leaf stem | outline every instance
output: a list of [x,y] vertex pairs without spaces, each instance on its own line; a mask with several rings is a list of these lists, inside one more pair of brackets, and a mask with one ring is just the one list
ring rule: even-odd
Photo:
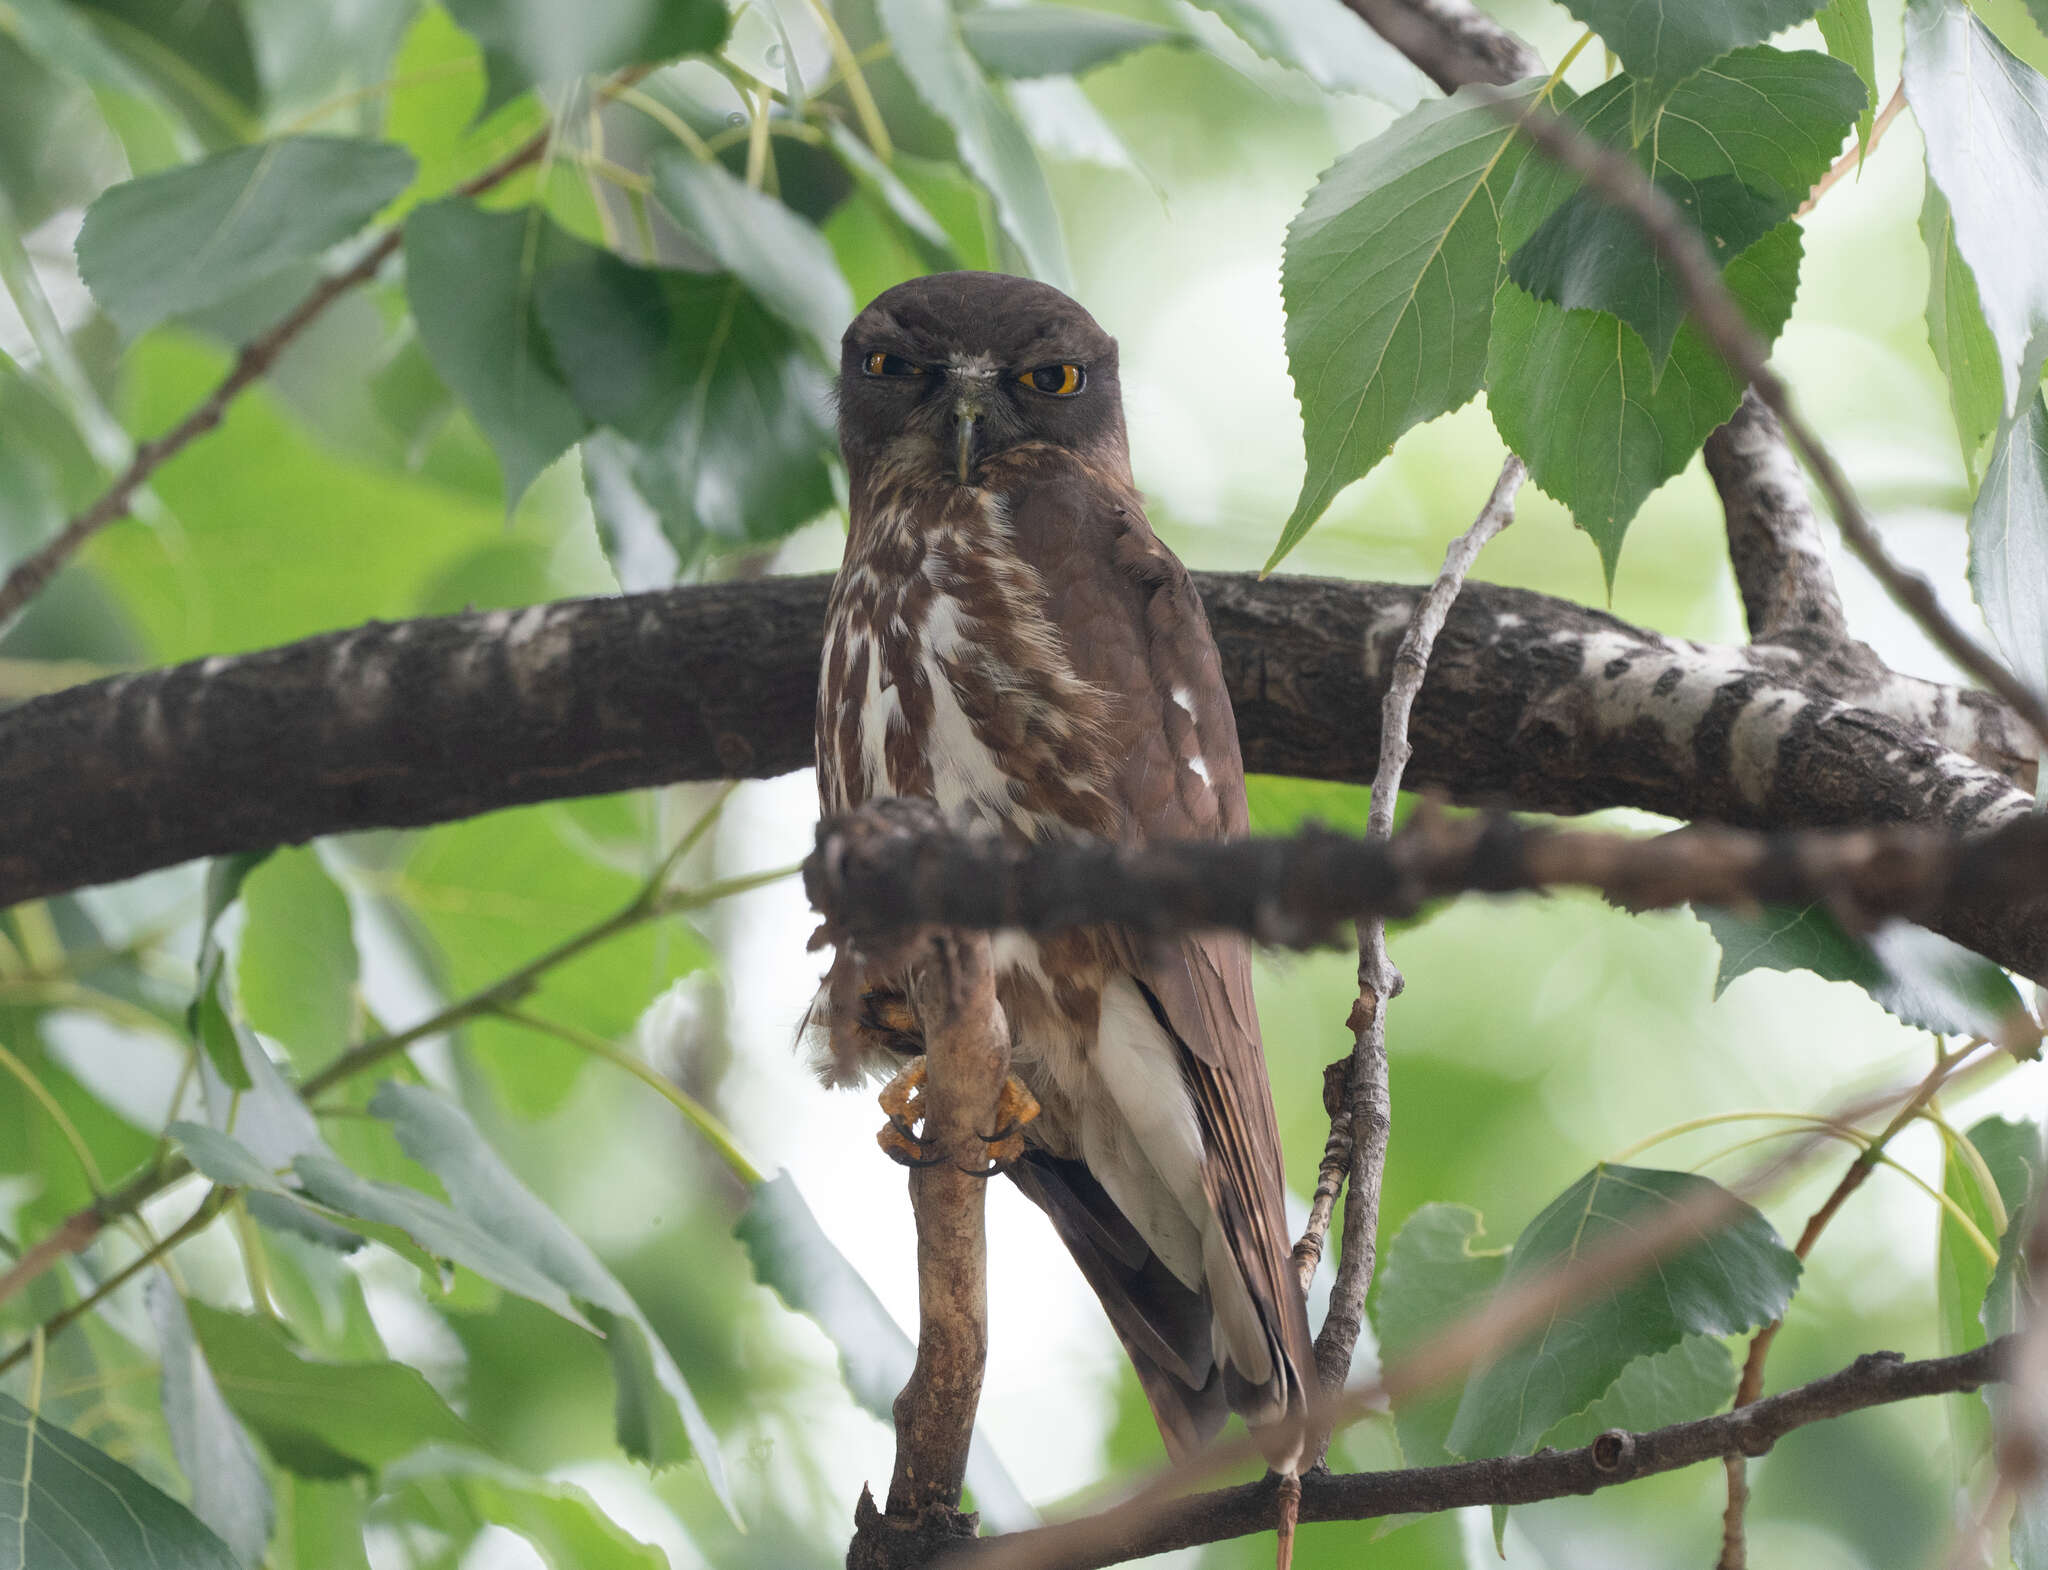
[[826,36],[834,62],[834,76],[830,76],[813,92],[821,93],[829,89],[836,77],[844,79],[854,111],[861,123],[864,136],[877,156],[885,163],[892,161],[894,154],[893,144],[882,116],[865,77],[859,56],[855,53],[826,0],[811,0],[811,5]]
[[615,1065],[662,1095],[705,1139],[728,1168],[742,1183],[752,1187],[766,1180],[760,1169],[741,1151],[731,1132],[707,1107],[643,1061],[596,1034],[575,1025],[544,1018],[509,1005],[493,1011],[507,1021],[553,1037]]

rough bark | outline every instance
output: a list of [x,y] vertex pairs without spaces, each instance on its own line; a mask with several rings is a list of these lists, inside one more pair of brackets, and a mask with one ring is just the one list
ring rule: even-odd
[[[806,576],[361,627],[274,649],[109,679],[29,701],[0,719],[0,905],[130,876],[189,859],[360,829],[431,824],[519,804],[694,779],[772,776],[810,763],[813,699],[827,579]],[[1687,819],[1766,829],[1918,822],[1964,834],[1992,829],[2029,811],[2029,792],[1894,719],[1836,701],[1778,675],[1748,649],[1699,645],[1633,627],[1601,612],[1527,591],[1473,583],[1449,614],[1412,717],[1408,785],[1468,803],[1565,813],[1628,805]],[[1199,574],[1252,770],[1364,783],[1377,765],[1380,700],[1420,588],[1301,578]],[[1942,913],[1939,930],[2038,977],[2048,966],[2038,914],[1979,908]]]

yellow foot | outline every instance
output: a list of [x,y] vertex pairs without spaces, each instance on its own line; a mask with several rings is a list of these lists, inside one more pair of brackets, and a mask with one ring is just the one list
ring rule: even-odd
[[[930,1150],[930,1141],[915,1130],[923,1115],[923,1093],[927,1070],[926,1059],[920,1054],[884,1087],[878,1099],[889,1121],[877,1136],[880,1147],[901,1165],[916,1168],[933,1166],[945,1159],[944,1153]],[[996,1130],[980,1136],[985,1166],[968,1169],[973,1176],[992,1177],[1020,1157],[1024,1150],[1023,1128],[1040,1113],[1039,1103],[1028,1088],[1013,1075],[1005,1080],[995,1110]]]
[[861,994],[858,1029],[869,1044],[907,1058],[919,1055],[923,1050],[922,1029],[906,995],[900,991],[873,988]]

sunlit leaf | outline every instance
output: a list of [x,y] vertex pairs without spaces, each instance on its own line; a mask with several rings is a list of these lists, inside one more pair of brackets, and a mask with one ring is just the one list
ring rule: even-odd
[[446,0],[449,12],[482,46],[491,84],[485,110],[493,109],[534,84],[562,84],[579,77],[716,49],[726,36],[728,14],[719,0],[583,0],[571,9],[512,0]]
[[[1498,1288],[1508,1264],[1509,1251],[1474,1248],[1484,1228],[1479,1212],[1466,1206],[1441,1202],[1425,1205],[1413,1213],[1385,1249],[1372,1284],[1369,1307],[1383,1362],[1392,1367],[1461,1317],[1482,1307]],[[1449,1385],[1411,1395],[1395,1405],[1395,1425],[1404,1458],[1410,1466],[1440,1465],[1455,1459],[1445,1443],[1459,1406],[1460,1388]]]
[[2002,428],[1970,515],[1969,583],[2010,669],[2036,693],[2048,692],[2048,559],[2048,407],[2039,391],[2029,394],[2018,416]]
[[1764,1218],[1746,1204],[1716,1195],[1717,1185],[1698,1175],[1602,1164],[1571,1186],[1530,1223],[1514,1246],[1500,1291],[1557,1269],[1569,1270],[1588,1255],[1669,1220],[1676,1210],[1715,1197],[1731,1207],[1729,1217],[1708,1233],[1691,1227],[1691,1236],[1628,1278],[1559,1310],[1539,1329],[1469,1378],[1445,1444],[1452,1453],[1472,1458],[1524,1452],[1561,1419],[1583,1410],[1611,1386],[1633,1359],[1669,1350],[1687,1336],[1718,1336],[1754,1329],[1781,1316],[1800,1274],[1799,1262]]
[[151,1566],[153,1570],[242,1570],[229,1548],[186,1509],[131,1470],[66,1431],[40,1419],[7,1395],[0,1393],[0,1570],[84,1570],[105,1566]]
[[1341,0],[1196,0],[1217,15],[1260,55],[1297,70],[1325,89],[1363,94],[1405,111],[1434,91],[1422,73]]
[[554,1570],[669,1570],[669,1559],[661,1550],[635,1538],[607,1516],[581,1487],[537,1478],[475,1452],[436,1445],[386,1470],[383,1482],[392,1504],[406,1517],[465,1541],[490,1526],[508,1529],[527,1539]]
[[1929,286],[1926,317],[1930,345],[1943,372],[1965,464],[1976,475],[1985,445],[2002,421],[2003,395],[1997,348],[1985,321],[1974,277],[1956,246],[1953,217],[1938,185],[1931,178],[1926,181],[1919,228],[1928,256]]
[[294,136],[243,148],[113,187],[89,208],[76,245],[80,271],[102,308],[132,337],[166,318],[214,306],[324,252],[359,229],[410,181],[414,166],[410,155],[391,144],[335,137]]
[[228,1404],[254,1430],[277,1464],[303,1477],[333,1479],[375,1472],[424,1444],[438,1442],[477,1447],[481,1442],[416,1369],[393,1361],[327,1361],[312,1357],[293,1344],[277,1321],[260,1315],[231,1313],[194,1303],[190,1308],[193,1328]]
[[1080,73],[1156,43],[1188,43],[1186,35],[1171,28],[1106,12],[1058,3],[1034,3],[1011,6],[985,7],[963,13],[960,26],[967,45],[983,68],[999,77],[1026,78]]
[[[1992,1117],[1980,1121],[1961,1136],[1991,1176],[1988,1192],[1976,1164],[1953,1146],[1945,1145],[1941,1192],[1967,1215],[1981,1237],[1996,1242],[2004,1236],[2006,1224],[2027,1206],[2038,1182],[2044,1156],[2042,1132],[2036,1123]],[[1943,1354],[1959,1353],[1981,1345],[1986,1338],[1982,1316],[1990,1291],[1996,1261],[1986,1259],[1978,1242],[1945,1206],[1940,1214],[1935,1277],[1937,1316]],[[1958,1396],[1949,1401],[1957,1425],[1957,1480],[1967,1476],[1990,1441],[1987,1407],[1975,1396]]]
[[[1343,158],[1322,176],[1289,228],[1281,273],[1289,363],[1303,420],[1308,466],[1299,498],[1266,565],[1271,569],[1295,546],[1342,488],[1368,472],[1409,428],[1463,405],[1480,388],[1502,265],[1498,212],[1526,150],[1487,94],[1473,88],[1422,106]],[[1536,101],[1538,83],[1516,89],[1515,103]]]
[[1954,243],[1974,277],[1985,321],[1999,353],[2004,411],[2017,411],[2032,392],[2048,349],[2048,81],[2006,49],[1961,0],[1908,0],[1904,76],[1909,101],[1924,133],[1928,167],[1952,211]]
[[185,1303],[166,1275],[158,1273],[149,1278],[146,1290],[148,1309],[157,1334],[162,1374],[162,1401],[173,1452],[192,1489],[192,1511],[223,1540],[246,1567],[260,1564],[274,1525],[274,1502],[253,1444],[226,1400],[195,1338]]
[[1703,905],[1694,911],[1713,933],[1723,952],[1715,986],[1716,997],[1736,978],[1752,970],[1809,970],[1829,980],[1856,984],[1905,1024],[1943,1034],[1997,1036],[2025,1012],[2011,979],[1998,966],[1940,936],[1905,923],[1893,923],[1864,939],[1847,932],[1824,907],[1765,907],[1751,915]]
[[477,422],[499,459],[508,509],[517,502],[541,471],[590,428],[549,355],[534,309],[535,296],[551,270],[579,258],[585,247],[559,230],[537,210],[491,214],[464,200],[452,199],[415,210],[404,224],[407,291],[421,342],[435,368]]
[[391,1122],[405,1151],[439,1178],[460,1214],[481,1232],[586,1307],[606,1337],[618,1390],[617,1425],[619,1441],[629,1453],[659,1466],[696,1456],[728,1511],[734,1508],[717,1440],[670,1353],[632,1297],[590,1248],[511,1172],[455,1103],[418,1087],[386,1083],[371,1102],[372,1113]]
[[1034,274],[1057,287],[1069,287],[1069,272],[1060,220],[1036,154],[1017,117],[982,72],[961,36],[958,21],[947,0],[877,0],[877,10],[903,69],[920,96],[954,131],[962,160],[992,193],[1001,223]]
[[[1737,50],[1681,84],[1648,116],[1651,132],[1635,150],[1635,159],[1700,231],[1712,259],[1723,267],[1791,215],[1831,164],[1857,111],[1869,100],[1853,69],[1824,55],[1758,47]],[[1509,250],[1508,276],[1531,295],[1569,309],[1607,310],[1636,328],[1660,368],[1686,313],[1678,284],[1636,220],[1549,159],[1525,161],[1501,213],[1502,242]],[[1626,150],[1642,88],[1623,76],[1580,99],[1565,115],[1598,142]]]
[[[733,1230],[746,1249],[757,1278],[775,1291],[788,1307],[813,1319],[834,1342],[847,1389],[861,1406],[883,1422],[893,1421],[893,1402],[910,1375],[917,1350],[865,1281],[819,1226],[787,1172],[751,1187],[747,1206]],[[979,1426],[970,1444],[966,1480],[985,1525],[998,1532],[1024,1530],[1037,1522],[1037,1516],[1009,1476]]]

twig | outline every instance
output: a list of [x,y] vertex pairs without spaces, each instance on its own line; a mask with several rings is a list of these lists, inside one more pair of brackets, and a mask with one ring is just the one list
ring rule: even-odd
[[[1354,1034],[1347,1089],[1333,1115],[1308,1227],[1294,1249],[1294,1262],[1305,1292],[1322,1251],[1338,1179],[1348,1182],[1340,1260],[1328,1311],[1316,1340],[1317,1368],[1324,1390],[1340,1389],[1347,1379],[1375,1266],[1379,1202],[1391,1114],[1385,1034],[1385,1007],[1403,986],[1386,950],[1384,916],[1366,916],[1359,924],[1358,995],[1348,1022]],[[1413,705],[1425,677],[1436,638],[1481,548],[1513,520],[1514,499],[1528,472],[1520,459],[1510,454],[1477,521],[1448,549],[1441,571],[1413,613],[1398,650],[1382,707],[1380,755],[1372,789],[1367,836],[1385,843],[1392,837],[1394,804],[1412,751],[1407,732]]]
[[[1836,1373],[1735,1411],[1642,1433],[1609,1430],[1584,1448],[1415,1469],[1303,1477],[1302,1521],[1358,1521],[1487,1505],[1518,1505],[1580,1495],[1679,1469],[1734,1452],[1763,1455],[1779,1439],[1800,1428],[1885,1404],[1975,1389],[1999,1379],[2012,1337],[1955,1356],[1907,1363],[1891,1352],[1870,1352]],[[1175,1498],[1171,1510],[1122,1529],[1081,1534],[1068,1522],[996,1539],[981,1550],[958,1554],[946,1565],[981,1570],[1027,1565],[1089,1570],[1270,1529],[1274,1482],[1270,1480]]]
[[894,1570],[928,1564],[954,1542],[975,1537],[978,1517],[958,1510],[985,1366],[987,1346],[986,1174],[988,1142],[1009,1070],[1009,1032],[996,992],[990,941],[985,934],[934,933],[914,981],[914,1002],[926,1039],[925,1076],[918,1103],[926,1165],[913,1170],[908,1184],[916,1220],[920,1318],[915,1367],[894,1404],[896,1452],[885,1512],[878,1511],[865,1487],[856,1511],[856,1533],[847,1558],[848,1570]]
[[1476,81],[1504,86],[1521,78],[1543,74],[1541,62],[1533,50],[1465,0],[1345,0],[1351,9],[1399,50],[1446,93]]
[[2022,715],[2043,744],[2048,744],[2048,703],[1976,642],[1944,611],[1926,578],[1896,562],[1885,549],[1831,453],[1795,411],[1788,388],[1767,363],[1767,348],[1727,287],[1699,235],[1674,202],[1628,157],[1599,143],[1560,116],[1538,106],[1496,101],[1546,156],[1580,174],[1589,187],[1634,218],[1678,282],[1691,316],[1724,360],[1771,409],[1827,495],[1844,539],[1896,602],[1948,655]]
[[[1804,1262],[1832,1219],[1878,1166],[1886,1146],[1917,1117],[1942,1087],[1985,1043],[1979,1041],[1953,1053],[1942,1053],[1931,1071],[1880,1132],[1871,1138],[1821,1205],[1810,1215],[1792,1252]],[[1731,1452],[1724,1460],[1727,1477],[1728,1500],[1723,1519],[1723,1543],[1716,1570],[1747,1570],[1745,1520],[1748,1493],[1746,1456]],[[1765,1364],[1770,1349],[1783,1322],[1775,1319],[1752,1338],[1731,1404],[1736,1411],[1755,1403],[1761,1394]]]

